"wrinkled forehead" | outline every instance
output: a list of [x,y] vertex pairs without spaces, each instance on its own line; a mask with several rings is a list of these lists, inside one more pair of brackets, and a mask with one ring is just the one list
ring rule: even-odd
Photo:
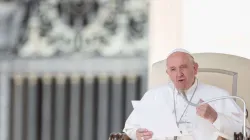
[[177,52],[173,53],[167,57],[166,61],[166,65],[169,66],[173,66],[177,65],[178,67],[178,65],[189,64],[192,62],[193,62],[193,56],[188,53],[182,52]]

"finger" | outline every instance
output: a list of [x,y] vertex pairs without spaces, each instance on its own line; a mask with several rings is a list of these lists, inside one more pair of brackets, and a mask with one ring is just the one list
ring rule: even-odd
[[200,99],[199,102],[200,103],[204,102],[204,100]]
[[200,107],[199,109],[198,107],[196,111],[202,113],[204,113],[208,110],[204,107]]
[[207,104],[206,102],[204,105],[204,102],[201,98],[198,103],[198,107],[201,106],[203,106]]
[[214,113],[215,115],[214,110],[210,105],[208,105],[201,107],[197,108],[196,113],[197,115],[202,117],[203,118],[208,119],[212,117],[213,119],[213,115]]
[[199,116],[203,118],[205,118],[205,115],[201,113],[197,113],[198,115]]
[[211,112],[205,111],[197,111],[197,115],[205,119],[209,119],[211,114],[209,113]]
[[139,133],[143,133],[148,131],[148,130],[144,128],[141,128],[137,129],[138,134]]
[[200,107],[205,105],[207,104],[200,104],[203,102],[201,101],[200,100],[197,107]]
[[210,112],[206,111],[201,114],[203,118],[207,119],[208,117],[209,119],[209,113]]
[[209,109],[209,105],[203,105],[205,106],[201,106],[200,109],[200,110],[204,110],[205,111]]
[[152,139],[153,134],[151,132],[151,135],[145,136],[143,138],[144,140],[148,140]]
[[205,113],[204,110],[197,110],[196,114],[201,117],[204,118],[205,114],[204,116]]
[[205,106],[198,106],[196,109],[196,111],[201,111],[205,110]]
[[207,104],[204,104],[199,106],[195,109],[200,110],[207,110],[207,108],[211,107]]
[[204,107],[201,106],[199,106],[195,108],[197,109],[195,110],[200,110]]
[[153,135],[152,131],[146,131],[148,132],[144,132],[143,135],[144,136],[152,136]]
[[151,140],[152,138],[152,136],[146,136],[142,138],[145,140]]
[[139,133],[139,136],[140,140],[144,140],[144,136],[143,133]]

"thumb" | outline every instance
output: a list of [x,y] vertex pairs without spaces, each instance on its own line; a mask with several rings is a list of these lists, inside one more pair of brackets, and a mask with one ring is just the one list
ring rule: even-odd
[[140,128],[136,130],[140,133],[142,133],[148,130],[144,128]]
[[200,103],[204,102],[204,100],[200,99],[199,102]]

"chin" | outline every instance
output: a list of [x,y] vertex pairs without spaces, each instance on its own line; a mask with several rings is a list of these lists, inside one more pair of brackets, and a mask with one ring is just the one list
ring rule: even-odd
[[188,89],[186,84],[182,83],[184,84],[178,84],[177,83],[176,88],[183,90],[187,90]]
[[179,90],[185,90],[186,88],[182,86],[177,86],[176,88]]

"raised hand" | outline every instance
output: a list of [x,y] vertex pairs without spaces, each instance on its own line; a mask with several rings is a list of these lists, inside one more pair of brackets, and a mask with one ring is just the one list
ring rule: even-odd
[[[218,115],[216,111],[208,104],[201,104],[203,105],[199,105],[196,109],[196,114],[201,117],[211,122],[212,123],[214,123],[216,120]],[[200,102],[205,102],[202,100],[200,100]]]
[[153,134],[153,132],[148,130],[144,128],[139,128],[138,130],[137,128],[136,134],[137,140],[150,140],[152,138]]

